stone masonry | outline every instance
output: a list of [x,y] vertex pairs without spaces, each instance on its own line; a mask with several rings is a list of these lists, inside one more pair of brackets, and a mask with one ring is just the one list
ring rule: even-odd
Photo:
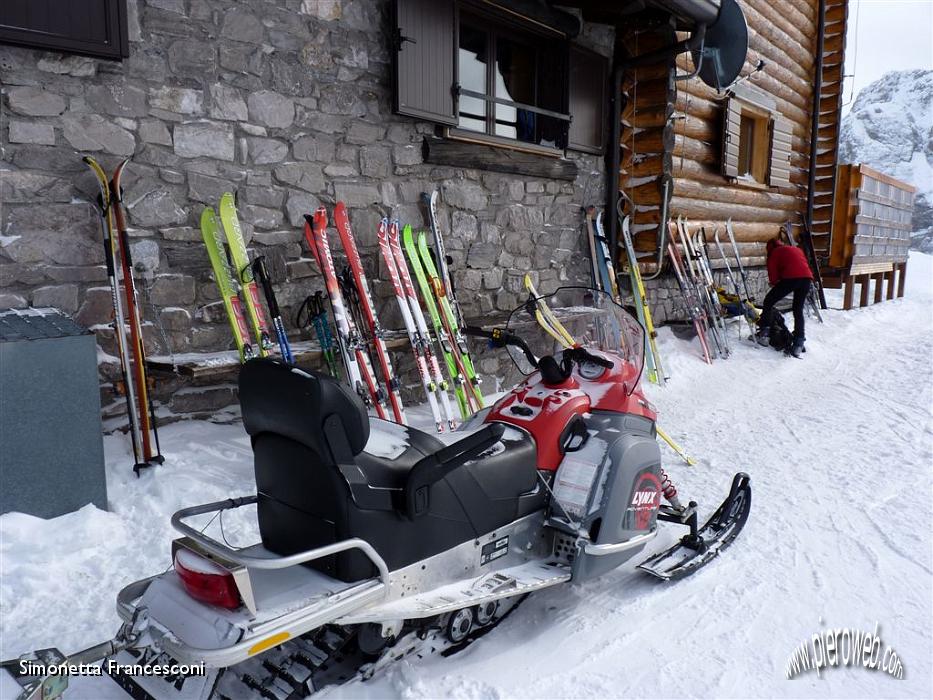
[[[252,255],[265,255],[290,332],[297,305],[323,284],[302,236],[303,214],[341,199],[345,203],[388,328],[402,327],[388,281],[384,281],[374,233],[380,217],[392,214],[419,227],[425,221],[418,203],[420,192],[440,189],[440,220],[453,261],[454,280],[466,315],[473,320],[501,317],[523,299],[522,276],[529,271],[541,291],[590,279],[580,206],[604,201],[605,166],[601,157],[569,152],[580,168],[574,183],[423,164],[422,141],[436,126],[391,114],[389,1],[383,0],[129,0],[130,56],[121,63],[0,45],[0,308],[55,305],[98,333],[105,406],[114,399],[109,384],[118,374],[110,322],[112,313],[96,207],[96,182],[80,158],[92,154],[110,171],[122,158],[132,158],[124,179],[132,249],[143,308],[148,354],[181,357],[233,347],[197,224],[203,206],[216,204],[223,191],[237,191],[240,215]],[[231,385],[197,387],[170,375],[157,380],[155,395],[172,413],[208,413],[236,399]],[[587,25],[578,42],[609,56],[614,39],[607,26]],[[495,355],[480,351],[480,372],[497,376],[501,372]],[[410,368],[409,357],[396,355],[402,372]]]

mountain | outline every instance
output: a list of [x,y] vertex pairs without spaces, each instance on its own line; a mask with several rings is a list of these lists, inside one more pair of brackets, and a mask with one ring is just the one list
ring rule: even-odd
[[850,111],[843,120],[840,135],[839,163],[863,163],[892,176],[910,183],[918,187],[913,218],[913,246],[933,253],[933,71],[929,70],[891,71],[861,90],[855,100]]

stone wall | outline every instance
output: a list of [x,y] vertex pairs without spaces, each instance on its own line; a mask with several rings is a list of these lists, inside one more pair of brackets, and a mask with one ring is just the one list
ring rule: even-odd
[[[388,0],[130,0],[130,57],[120,63],[0,45],[0,147],[0,307],[56,306],[99,333],[104,386],[117,375],[110,319],[111,309],[98,216],[90,201],[97,196],[96,182],[80,158],[92,154],[110,171],[122,158],[132,158],[124,180],[132,249],[143,306],[149,354],[177,357],[229,348],[232,342],[198,228],[200,211],[227,190],[237,191],[240,213],[253,255],[265,255],[288,325],[303,297],[323,286],[302,236],[303,214],[340,199],[345,202],[388,327],[401,327],[387,281],[382,281],[374,231],[380,218],[390,213],[419,226],[424,220],[417,203],[422,191],[441,190],[440,225],[446,232],[457,289],[468,318],[486,317],[513,308],[522,296],[522,276],[529,271],[542,290],[589,279],[580,205],[604,201],[604,163],[600,157],[571,153],[580,170],[575,183],[424,164],[421,143],[435,126],[391,114]],[[155,394],[175,412],[210,411],[234,398],[231,386],[196,387],[176,378],[159,378]],[[607,27],[586,25],[579,42],[608,55],[614,39]],[[481,368],[495,374],[498,368],[491,358]]]

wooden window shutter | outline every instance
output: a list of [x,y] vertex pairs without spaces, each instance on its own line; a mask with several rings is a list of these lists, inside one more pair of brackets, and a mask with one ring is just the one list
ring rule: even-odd
[[787,187],[791,186],[790,177],[790,162],[792,151],[792,123],[787,119],[779,115],[775,115],[771,123],[771,138],[769,172],[768,185],[775,187]]
[[108,59],[119,59],[129,55],[126,0],[0,0],[0,42],[86,55]]
[[569,128],[568,145],[571,149],[595,153],[602,153],[605,146],[606,136],[606,126],[605,107],[608,95],[607,83],[608,69],[607,59],[600,55],[572,45],[569,54],[569,112],[572,118]]
[[458,44],[456,32],[455,0],[395,0],[395,16],[394,75],[395,79],[394,104],[396,113],[450,125],[457,124],[456,101],[453,88],[456,81],[455,68],[455,56]]
[[741,104],[736,98],[730,98],[726,103],[724,114],[722,161],[722,175],[728,178],[738,178],[739,150],[741,127]]

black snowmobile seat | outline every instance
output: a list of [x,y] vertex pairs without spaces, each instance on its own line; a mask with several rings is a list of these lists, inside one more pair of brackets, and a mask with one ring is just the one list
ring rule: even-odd
[[[239,392],[244,424],[253,444],[258,500],[258,521],[264,547],[279,554],[290,554],[357,536],[371,543],[392,569],[397,569],[470,540],[542,507],[545,494],[537,486],[533,441],[527,435],[510,428],[508,438],[500,440],[503,428],[493,424],[447,448],[432,434],[369,417],[361,401],[349,389],[328,376],[295,368],[276,360],[258,359],[247,362],[240,372]],[[362,554],[353,550],[308,564],[345,582],[373,576],[374,568]]]

